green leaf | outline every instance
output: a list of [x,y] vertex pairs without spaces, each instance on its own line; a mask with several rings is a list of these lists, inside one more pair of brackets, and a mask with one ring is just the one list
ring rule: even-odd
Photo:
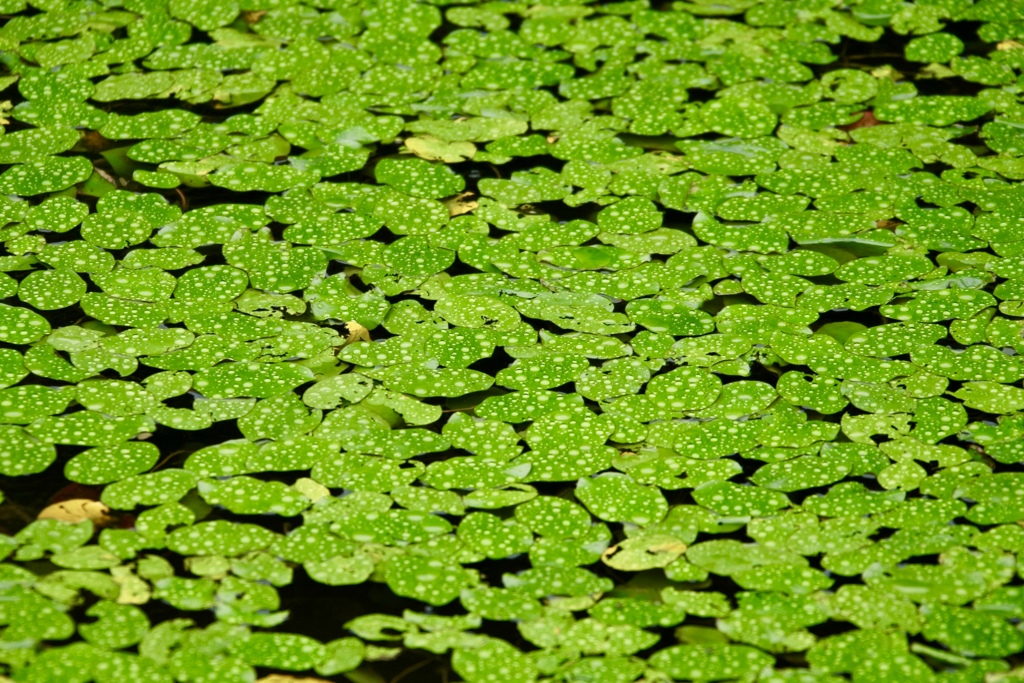
[[275,537],[274,533],[258,525],[238,523],[220,520],[209,522],[202,522],[193,526],[179,528],[168,535],[168,547],[182,555],[220,555],[228,557],[239,556],[249,552],[267,547]]
[[627,522],[641,526],[648,526],[661,520],[668,511],[668,505],[662,495],[657,489],[636,484],[632,479],[624,475],[608,473],[594,478],[584,478],[577,481],[576,495],[597,518],[613,522]]
[[195,128],[201,120],[197,114],[180,109],[168,109],[155,112],[137,114],[132,116],[119,115],[115,113],[108,116],[101,130],[103,136],[111,140],[134,139],[167,138],[181,136]]
[[470,573],[452,561],[438,558],[409,555],[399,555],[389,560],[385,568],[385,579],[388,585],[396,594],[417,599],[432,605],[444,605],[458,597],[464,587],[470,584]]
[[232,398],[240,396],[250,396],[261,398],[276,396],[289,392],[304,383],[313,379],[313,373],[306,367],[294,364],[256,363],[237,362],[221,364],[197,373],[194,384],[196,389],[209,398]]
[[0,136],[0,163],[11,164],[33,161],[41,156],[57,154],[69,150],[78,142],[79,134],[76,130],[68,128],[52,126],[47,126],[10,133]]
[[529,569],[517,574],[506,574],[501,578],[506,588],[514,589],[537,598],[553,595],[573,597],[607,592],[614,586],[610,579],[599,577],[584,568],[549,566]]
[[513,520],[503,521],[496,516],[488,513],[477,512],[466,516],[458,526],[458,537],[470,547],[491,559],[499,559],[525,552],[533,542],[533,537],[529,530]]
[[237,192],[244,192],[257,190],[269,192],[280,192],[295,188],[308,187],[319,180],[320,174],[313,171],[305,171],[289,166],[275,166],[253,162],[238,164],[230,164],[220,167],[217,172],[209,175],[209,182],[214,185]]
[[41,270],[30,273],[20,284],[18,290],[18,298],[39,310],[55,310],[68,307],[78,302],[85,293],[87,288],[85,281],[74,272],[62,270]]
[[728,482],[713,482],[702,485],[694,491],[694,499],[700,504],[725,517],[765,516],[790,505],[789,498],[783,493],[758,487],[742,486]]
[[829,517],[850,517],[880,512],[893,508],[904,499],[904,494],[900,492],[871,492],[858,482],[843,482],[832,487],[825,496],[813,496],[804,501],[803,507],[816,514]]
[[264,514],[271,513],[286,517],[295,516],[310,506],[311,501],[296,490],[280,482],[266,482],[253,478],[240,476],[221,481],[212,482],[204,481],[198,482],[197,489],[201,497],[209,504],[220,506],[236,514]]
[[155,466],[160,456],[158,448],[150,443],[140,442],[129,442],[124,444],[90,449],[76,455],[65,465],[64,474],[69,480],[89,485],[102,484],[118,481],[148,471]]
[[493,380],[484,374],[474,370],[464,369],[432,368],[410,364],[395,366],[386,370],[381,379],[384,386],[400,392],[422,397],[435,396],[456,397],[487,389],[492,385]]
[[118,604],[107,602],[99,602],[90,608],[86,614],[92,617],[96,617],[97,621],[79,626],[79,632],[84,639],[91,644],[104,649],[115,650],[126,648],[138,643],[150,629],[150,621],[141,609],[132,605]]
[[686,155],[687,160],[693,168],[709,173],[738,176],[770,172],[776,168],[775,161],[782,152],[769,138],[748,141],[732,138],[727,138],[712,142],[686,140],[675,143]]
[[782,375],[778,380],[776,388],[781,396],[794,405],[803,406],[813,409],[823,414],[833,414],[839,412],[848,405],[848,401],[841,392],[839,382],[834,379],[801,373],[796,371],[789,371]]
[[996,382],[981,381],[965,383],[962,388],[952,394],[962,400],[965,406],[991,413],[1001,414],[1011,412],[1016,412],[1024,408],[1024,390]]
[[443,204],[432,199],[413,197],[394,190],[385,192],[381,192],[376,202],[373,214],[374,218],[383,222],[391,232],[397,235],[426,235],[436,232],[449,221],[449,212]]
[[0,450],[0,471],[7,476],[14,476],[32,474],[45,470],[56,458],[56,449],[51,445],[43,440],[35,438],[20,427],[9,425],[3,425],[0,429],[3,433],[4,440]]
[[[649,8],[644,2],[520,4],[139,0],[102,3],[2,0],[0,103],[0,297],[0,458],[11,531],[0,544],[4,673],[24,682],[250,683],[258,677],[374,678],[378,672],[429,678],[449,651],[455,676],[470,683],[533,681],[973,681],[1008,678],[1021,643],[1014,556],[1022,552],[1019,463],[1024,461],[1024,221],[1020,8],[1008,0],[835,4],[705,0]],[[343,621],[308,629],[314,604],[289,598],[296,567],[311,581],[362,593]],[[189,611],[210,611],[209,626],[197,627]],[[483,621],[516,622],[516,633]]]
[[908,61],[919,62],[945,63],[961,53],[964,47],[963,42],[953,34],[947,33],[936,33],[912,39],[905,45],[905,56]]
[[700,368],[682,367],[654,377],[648,384],[644,393],[654,405],[664,410],[678,412],[706,407],[714,402],[720,394],[722,383],[718,377]]
[[766,106],[755,101],[743,100],[722,99],[709,102],[701,107],[700,114],[701,121],[708,129],[729,137],[746,138],[755,138],[772,133],[777,121],[775,114]]
[[13,195],[30,196],[63,190],[86,180],[92,172],[92,165],[83,157],[59,157],[52,156],[19,165],[13,166],[0,175],[0,192]]
[[597,222],[600,229],[606,233],[640,234],[662,227],[662,217],[654,203],[649,200],[638,197],[629,197],[603,209],[598,213]]
[[428,198],[441,198],[457,194],[465,188],[464,180],[448,167],[440,164],[433,164],[418,158],[389,157],[381,160],[374,170],[377,181],[388,185],[403,193],[417,197]]
[[504,641],[491,639],[479,647],[468,649],[455,649],[452,658],[452,667],[467,683],[530,683],[538,678],[538,670],[533,661],[514,647]]
[[651,657],[651,664],[674,678],[680,679],[715,680],[726,680],[740,676],[752,675],[773,664],[774,660],[771,656],[751,647],[740,645],[682,645],[672,646],[661,650]]
[[989,104],[980,100],[965,96],[943,95],[941,96],[920,96],[884,103],[875,108],[875,114],[879,120],[935,126],[948,126],[959,121],[970,121],[987,113],[992,108]]
[[199,300],[229,301],[234,299],[244,292],[248,284],[248,278],[244,272],[224,265],[215,265],[190,269],[179,278],[174,293],[174,298],[192,301]]
[[232,646],[232,652],[251,665],[269,667],[291,671],[301,671],[311,669],[325,658],[326,650],[321,643],[307,636],[287,633],[255,633]]
[[527,359],[517,360],[513,365],[499,372],[496,377],[497,384],[514,389],[548,389],[557,387],[576,380],[583,374],[584,370],[590,367],[588,360],[580,356],[553,354]]
[[927,637],[942,643],[957,653],[970,656],[1004,657],[1020,648],[1022,644],[1022,635],[1008,623],[997,616],[939,604],[923,607],[926,618],[923,634]]
[[140,505],[154,506],[178,501],[195,486],[196,477],[192,472],[170,469],[151,473],[126,477],[105,488],[100,500],[112,508],[130,510]]

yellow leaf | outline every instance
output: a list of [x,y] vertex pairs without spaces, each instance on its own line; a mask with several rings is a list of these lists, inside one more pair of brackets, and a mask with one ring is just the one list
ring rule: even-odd
[[479,204],[476,200],[469,199],[475,195],[471,192],[463,192],[443,202],[448,208],[451,217],[465,214],[470,212],[477,208]]
[[114,581],[121,589],[117,599],[117,604],[128,604],[137,605],[146,604],[151,596],[151,588],[145,581],[137,576],[128,565],[110,568],[111,575]]
[[446,142],[430,136],[422,136],[420,137],[411,137],[405,140],[405,145],[412,153],[421,158],[434,161],[442,161],[446,163],[456,163],[470,159],[476,154],[477,148],[472,142]]
[[323,498],[330,496],[330,490],[326,487],[312,479],[308,478],[299,478],[291,487],[314,502]]
[[54,519],[70,523],[76,523],[87,520],[92,520],[98,527],[110,523],[110,508],[101,502],[88,499],[72,499],[53,504],[45,508],[38,514],[37,519]]
[[346,338],[346,343],[350,343],[356,341],[372,341],[369,330],[357,322],[355,321],[346,321],[345,326],[347,331]]

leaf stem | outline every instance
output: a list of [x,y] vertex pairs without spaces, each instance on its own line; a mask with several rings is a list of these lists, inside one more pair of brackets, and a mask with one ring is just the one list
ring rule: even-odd
[[426,658],[408,667],[400,672],[394,677],[391,679],[390,683],[398,683],[408,675],[434,661],[435,661],[435,658]]
[[353,683],[386,683],[385,679],[371,667],[366,664],[364,664],[357,669],[341,674],[346,678]]
[[170,453],[155,465],[148,471],[153,472],[159,469],[177,455],[186,452],[180,449]]

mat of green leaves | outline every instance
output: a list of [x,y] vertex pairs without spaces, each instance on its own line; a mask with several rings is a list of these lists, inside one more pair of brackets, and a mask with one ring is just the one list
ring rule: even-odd
[[990,683],[1024,679],[1024,2],[1020,0],[702,0],[678,2],[382,0],[0,0],[0,490],[0,680],[26,683],[549,682]]

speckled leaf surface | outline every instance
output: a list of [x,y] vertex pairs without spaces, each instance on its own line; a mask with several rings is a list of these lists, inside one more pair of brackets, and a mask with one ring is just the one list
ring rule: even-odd
[[1024,206],[1023,7],[1010,0],[820,2],[506,3],[432,1],[134,0],[103,3],[0,1],[0,447],[1,678],[19,681],[218,683],[326,679],[486,683],[670,681],[1007,681],[1020,672],[1020,465],[1024,460]]

